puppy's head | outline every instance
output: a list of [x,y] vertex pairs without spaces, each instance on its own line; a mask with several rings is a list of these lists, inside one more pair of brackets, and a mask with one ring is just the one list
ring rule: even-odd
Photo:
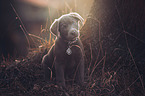
[[79,30],[81,25],[82,27],[84,20],[78,13],[70,13],[68,14],[62,15],[60,18],[56,19],[55,20],[50,27],[50,32],[57,36],[58,37],[60,37],[68,41],[72,41],[76,39],[78,36],[79,38]]

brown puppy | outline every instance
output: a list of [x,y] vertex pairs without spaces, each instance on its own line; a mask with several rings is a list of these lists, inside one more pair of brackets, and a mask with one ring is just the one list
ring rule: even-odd
[[69,77],[70,77],[80,84],[81,85],[83,85],[84,81],[84,51],[83,46],[79,38],[79,33],[80,25],[84,25],[83,24],[84,19],[77,13],[70,13],[68,14],[62,15],[61,17],[55,20],[52,24],[50,28],[50,30],[53,34],[57,36],[57,38],[54,45],[53,45],[49,51],[43,58],[42,63],[44,70],[45,74],[45,78],[46,80],[49,79],[50,69],[53,70],[53,65],[55,68],[56,80],[57,84],[63,87],[65,87],[65,80],[66,76]]

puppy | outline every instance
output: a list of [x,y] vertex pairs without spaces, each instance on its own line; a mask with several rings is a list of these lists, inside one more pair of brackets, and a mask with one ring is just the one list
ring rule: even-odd
[[47,54],[43,57],[42,61],[43,69],[44,67],[45,80],[48,80],[49,78],[50,70],[53,70],[53,68],[55,69],[56,79],[57,84],[63,87],[65,87],[65,81],[66,77],[70,77],[80,84],[81,85],[83,85],[84,81],[84,51],[83,46],[81,42],[79,36],[80,35],[79,30],[81,25],[82,27],[84,19],[77,13],[70,13],[68,14],[62,15],[60,18],[56,19],[55,20],[50,27],[50,32],[54,34],[57,38],[56,37],[55,43],[51,48]]

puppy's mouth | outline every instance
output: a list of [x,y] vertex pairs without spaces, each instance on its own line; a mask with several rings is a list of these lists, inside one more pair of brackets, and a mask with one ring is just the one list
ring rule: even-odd
[[69,43],[70,44],[75,43],[78,39],[78,37],[74,38],[73,39],[68,41]]
[[68,37],[69,42],[70,41],[74,41],[78,39],[80,37],[78,36],[72,36]]
[[78,37],[76,37],[71,40],[74,41],[78,39]]
[[70,34],[68,35],[68,39],[69,41],[73,41],[77,39],[78,37],[79,39],[79,33],[74,33],[76,34]]

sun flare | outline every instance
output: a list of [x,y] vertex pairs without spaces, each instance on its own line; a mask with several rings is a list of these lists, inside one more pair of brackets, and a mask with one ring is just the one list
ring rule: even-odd
[[[58,10],[60,10],[64,13],[66,13],[74,11],[79,13],[85,18],[86,18],[90,10],[94,0],[18,0],[18,1],[30,4],[35,6],[42,7],[46,7]],[[65,11],[68,10],[67,12]]]

